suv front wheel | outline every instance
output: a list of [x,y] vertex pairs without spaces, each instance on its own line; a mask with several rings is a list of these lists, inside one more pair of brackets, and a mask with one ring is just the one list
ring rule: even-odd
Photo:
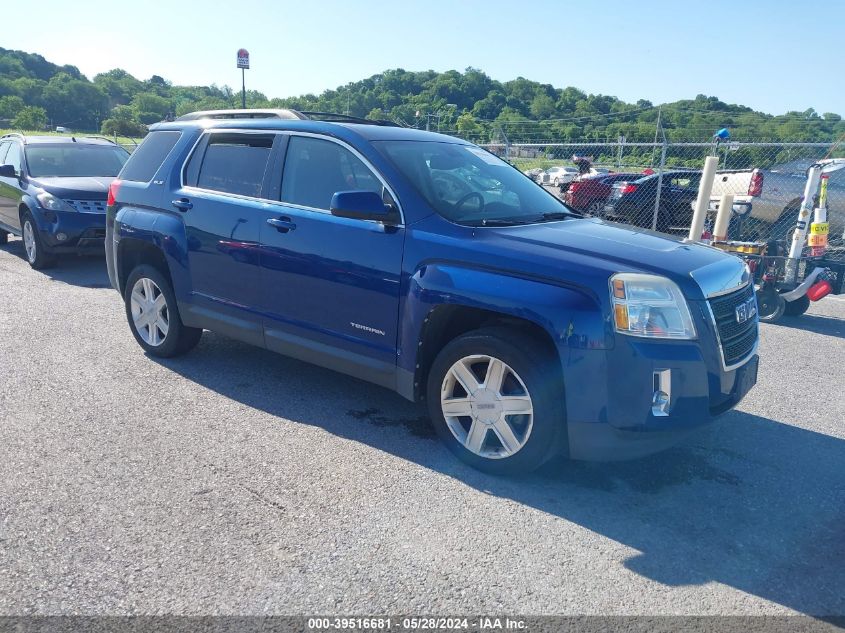
[[492,474],[513,474],[532,471],[540,466],[557,452],[566,431],[562,381],[553,379],[561,373],[554,357],[533,339],[504,328],[487,328],[465,334],[452,341],[438,354],[429,373],[427,388],[428,408],[438,435],[455,455],[473,467]]
[[133,270],[127,281],[124,293],[125,309],[130,328],[136,340],[147,353],[159,357],[172,357],[186,353],[199,343],[203,330],[186,326],[182,323],[172,288],[166,277],[157,269],[148,265],[140,265]]
[[41,237],[37,226],[29,211],[25,211],[22,217],[22,239],[26,258],[31,267],[36,270],[40,270],[51,267],[55,264],[55,258],[52,254],[48,253]]

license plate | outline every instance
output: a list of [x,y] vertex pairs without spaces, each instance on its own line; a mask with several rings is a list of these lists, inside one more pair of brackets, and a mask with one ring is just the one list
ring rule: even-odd
[[737,395],[740,398],[747,394],[756,383],[757,379],[759,360],[755,357],[738,370],[737,380],[738,384],[736,389]]

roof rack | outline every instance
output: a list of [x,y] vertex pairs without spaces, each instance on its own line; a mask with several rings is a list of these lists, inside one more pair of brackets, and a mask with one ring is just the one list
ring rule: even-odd
[[228,110],[219,110],[199,111],[186,114],[175,119],[175,121],[188,121],[206,119],[224,120],[233,119],[264,119],[307,120],[375,125],[395,127],[400,127],[396,123],[389,121],[368,119],[337,113],[310,111],[299,111],[291,109],[232,109]]
[[86,139],[97,139],[106,141],[112,144],[117,145],[117,143],[112,139],[105,136],[99,135],[84,135],[77,138]]
[[285,109],[230,109],[228,110],[215,110],[199,111],[186,114],[176,118],[175,121],[188,121],[206,119],[260,119],[267,118],[276,119],[299,120],[307,118],[295,110]]
[[0,138],[17,137],[21,138],[23,141],[25,145],[26,143],[26,137],[24,134],[16,132],[11,132],[0,136]]
[[342,122],[362,124],[377,125],[393,127],[399,127],[399,125],[391,121],[367,119],[343,114],[314,111],[302,111],[299,113],[312,120],[331,122]]

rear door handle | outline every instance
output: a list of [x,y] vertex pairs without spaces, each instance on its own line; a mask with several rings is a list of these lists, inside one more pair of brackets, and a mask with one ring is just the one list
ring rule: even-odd
[[172,205],[178,209],[182,211],[186,211],[192,208],[193,206],[192,202],[185,198],[181,198],[172,201]]
[[288,217],[282,217],[280,218],[270,218],[266,220],[267,224],[268,224],[276,228],[278,232],[285,233],[296,229],[296,224]]

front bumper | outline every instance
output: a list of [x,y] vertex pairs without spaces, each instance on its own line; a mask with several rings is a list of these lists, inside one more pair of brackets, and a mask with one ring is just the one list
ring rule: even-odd
[[50,211],[39,207],[33,210],[33,216],[37,225],[42,239],[45,245],[53,253],[102,253],[104,248],[105,230],[105,213],[87,213],[68,211]]
[[[569,456],[575,459],[610,461],[636,458],[662,450],[681,441],[693,432],[715,421],[717,417],[736,406],[757,381],[758,357],[755,352],[730,372],[723,368],[714,333],[698,324],[700,339],[690,341],[659,341],[618,335],[614,349],[601,350],[562,348],[569,448]],[[668,400],[663,408],[655,405],[655,393],[662,389],[668,391]]]

